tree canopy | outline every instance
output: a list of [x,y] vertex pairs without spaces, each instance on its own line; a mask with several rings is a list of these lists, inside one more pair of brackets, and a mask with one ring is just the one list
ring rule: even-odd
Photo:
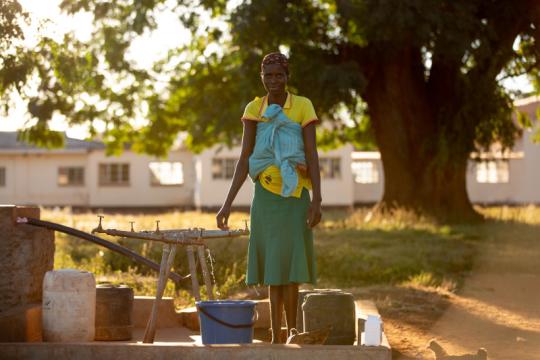
[[[90,41],[82,43],[68,33],[61,43],[43,37],[34,50],[15,45],[23,36],[19,23],[29,18],[16,0],[2,2],[1,73],[3,104],[8,104],[6,94],[15,89],[23,94],[30,114],[38,120],[37,124],[23,133],[26,140],[53,146],[59,141],[48,130],[47,123],[55,112],[64,115],[69,123],[80,124],[100,119],[110,124],[103,138],[113,148],[120,148],[123,141],[146,143],[139,148],[149,153],[164,154],[178,131],[188,131],[190,145],[197,150],[216,143],[230,143],[239,138],[240,126],[238,119],[246,103],[263,92],[258,76],[260,60],[265,53],[281,49],[289,54],[292,68],[291,89],[312,98],[319,112],[337,131],[325,133],[324,142],[331,144],[338,140],[370,146],[369,111],[363,99],[368,81],[377,77],[377,64],[386,58],[399,57],[403,48],[408,48],[428,88],[443,86],[448,95],[459,93],[462,98],[478,98],[458,115],[452,113],[453,104],[445,101],[453,96],[440,96],[442,103],[436,105],[448,108],[439,112],[439,132],[456,133],[464,151],[471,151],[472,144],[487,146],[496,140],[510,146],[516,130],[509,118],[512,107],[511,96],[501,85],[500,78],[529,74],[533,82],[538,83],[538,7],[535,1],[446,1],[424,0],[380,1],[376,0],[324,1],[284,1],[244,2],[235,7],[222,0],[183,1],[145,0],[135,1],[63,0],[60,5],[63,11],[70,14],[84,11],[92,13],[95,27]],[[175,49],[152,69],[138,69],[126,59],[126,52],[134,38],[158,27],[156,17],[159,11],[173,11],[194,36],[191,44]],[[154,74],[166,71],[171,76],[166,91],[156,91]],[[141,131],[132,127],[130,120],[138,116],[146,116],[150,124]],[[37,91],[25,91],[25,85],[37,78]],[[343,120],[344,110],[349,113],[347,126]],[[465,126],[475,131],[462,131]],[[207,17],[218,20],[212,24]]]
[[[102,119],[110,124],[104,136],[111,149],[120,148],[125,140],[135,144],[136,149],[152,154],[165,154],[179,131],[188,132],[188,146],[197,151],[217,143],[234,144],[241,136],[240,117],[247,102],[264,93],[259,76],[261,58],[265,53],[280,50],[288,54],[291,65],[290,89],[312,99],[318,114],[326,125],[320,135],[321,145],[335,145],[344,141],[367,147],[377,146],[381,152],[385,170],[385,202],[424,208],[431,202],[455,211],[471,208],[464,187],[465,163],[473,151],[489,148],[494,142],[510,148],[521,129],[510,117],[514,109],[512,94],[501,85],[504,78],[527,75],[535,85],[540,84],[540,4],[533,0],[301,0],[248,1],[234,4],[225,0],[176,1],[154,0],[119,0],[112,2],[97,0],[63,0],[60,7],[71,15],[83,10],[93,14],[95,27],[92,39],[83,43],[68,34],[61,44],[45,38],[30,52],[12,45],[10,39],[21,37],[14,19],[23,14],[16,0],[8,0],[2,8],[2,25],[14,30],[2,38],[1,92],[4,96],[14,89],[20,90],[32,79],[39,79],[38,91],[26,96],[30,113],[38,119],[37,125],[23,133],[30,141],[46,142],[47,122],[55,111],[64,114],[70,123],[82,123]],[[173,11],[193,35],[192,43],[174,49],[151,69],[141,69],[126,60],[126,52],[134,38],[157,27],[157,14],[161,11]],[[442,195],[444,181],[451,183],[460,203]],[[138,115],[148,119],[148,125],[136,130],[129,121]],[[412,178],[409,187],[394,182],[404,171]],[[156,88],[156,74],[168,76],[165,88]],[[412,188],[419,185],[431,189],[422,195]],[[518,116],[522,125],[530,125],[530,118]]]

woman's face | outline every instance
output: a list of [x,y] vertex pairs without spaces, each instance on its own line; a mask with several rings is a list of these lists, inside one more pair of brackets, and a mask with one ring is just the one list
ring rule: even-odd
[[263,65],[263,69],[261,75],[263,84],[268,93],[277,95],[285,93],[285,90],[288,78],[287,74],[282,66],[278,64],[270,64],[268,65]]

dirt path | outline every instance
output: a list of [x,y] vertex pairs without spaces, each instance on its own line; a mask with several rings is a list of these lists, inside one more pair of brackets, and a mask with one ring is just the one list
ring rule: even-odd
[[434,336],[441,339],[441,343],[448,348],[450,353],[466,351],[475,351],[480,347],[486,347],[490,359],[540,359],[540,243],[540,229],[538,235],[515,242],[511,236],[502,238],[496,237],[485,246],[470,277],[466,281],[463,288],[458,294],[451,297],[451,305],[430,331]]
[[[529,360],[540,359],[540,228],[535,229],[524,229],[528,235],[517,240],[508,233],[488,235],[488,242],[483,243],[474,268],[461,290],[456,294],[448,293],[438,297],[434,295],[433,312],[428,314],[430,306],[423,306],[425,323],[407,320],[410,316],[400,317],[387,312],[387,330],[391,345],[397,349],[394,359],[410,359],[414,358],[433,359],[433,353],[424,349],[430,338],[434,338],[451,354],[475,353],[481,346],[488,350],[488,358],[493,360],[504,359]],[[430,327],[425,326],[430,320],[434,320]],[[424,301],[430,303],[428,299],[424,294]]]
[[524,360],[540,359],[540,277],[536,274],[519,273],[501,274],[487,272],[475,274],[467,281],[466,286],[460,294],[452,297],[450,307],[430,331],[450,353],[455,354],[467,352],[475,352],[480,346],[488,349],[489,359],[515,359]]

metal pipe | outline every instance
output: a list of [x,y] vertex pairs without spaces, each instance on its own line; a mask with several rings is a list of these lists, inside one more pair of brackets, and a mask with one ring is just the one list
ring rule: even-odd
[[104,229],[100,226],[92,230],[92,233],[104,233],[108,235],[145,240],[156,241],[172,244],[189,245],[199,246],[200,245],[204,245],[204,239],[214,239],[236,237],[247,235],[249,235],[249,230],[215,230],[193,229],[164,230],[154,231],[140,231],[136,232],[111,229]]
[[[129,249],[105,240],[101,238],[76,229],[52,222],[31,218],[22,217],[24,218],[17,218],[17,223],[22,224],[26,224],[45,228],[71,235],[89,241],[125,256],[138,263],[145,265],[158,272],[160,271],[160,265],[140,255]],[[170,279],[177,283],[190,277],[191,275],[183,276],[171,271],[169,275]]]
[[201,245],[205,244],[202,241],[195,239],[184,238],[181,233],[174,237],[167,237],[164,233],[148,232],[136,232],[126,231],[111,229],[103,229],[99,230],[95,229],[91,233],[102,233],[113,236],[138,239],[143,240],[157,241],[170,244],[195,245]]

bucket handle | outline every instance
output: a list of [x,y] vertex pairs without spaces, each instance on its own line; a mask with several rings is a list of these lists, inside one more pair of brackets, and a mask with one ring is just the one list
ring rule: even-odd
[[253,326],[258,319],[258,312],[255,308],[254,311],[254,315],[252,319],[252,322],[248,324],[232,324],[217,318],[206,311],[204,308],[197,305],[197,310],[201,312],[208,317],[213,320],[222,325],[233,328],[248,328],[253,327]]

